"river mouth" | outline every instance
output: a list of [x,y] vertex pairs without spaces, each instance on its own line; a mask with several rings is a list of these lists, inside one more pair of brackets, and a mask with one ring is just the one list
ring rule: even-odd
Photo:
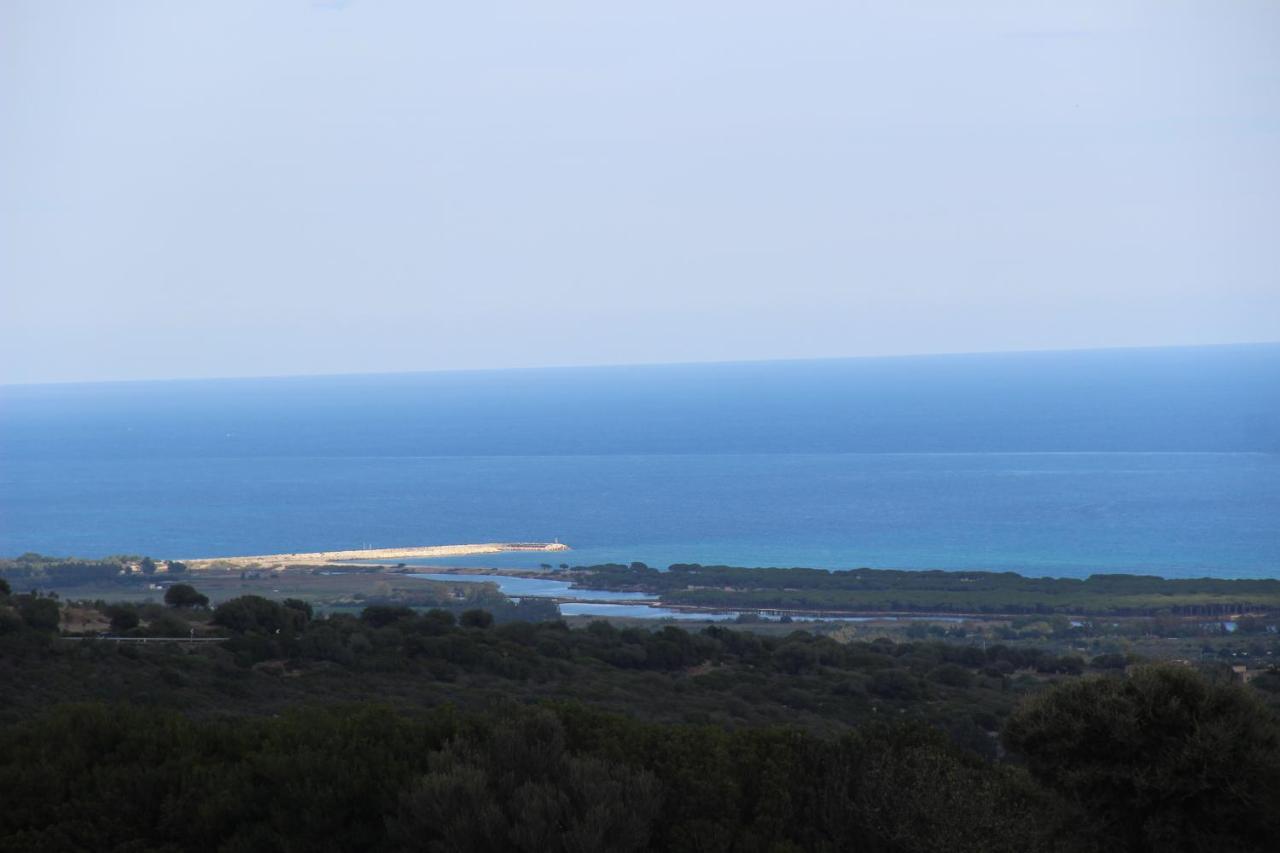
[[495,583],[503,594],[513,598],[546,598],[556,600],[563,616],[591,616],[625,618],[666,619],[688,621],[723,621],[734,620],[740,615],[740,611],[720,611],[712,612],[679,610],[660,606],[658,597],[647,593],[615,591],[573,587],[570,583],[560,580],[502,575],[438,573],[411,573],[404,576],[427,580],[451,583]]
[[528,597],[562,599],[583,602],[605,603],[616,602],[647,602],[657,604],[658,598],[650,593],[601,590],[575,587],[565,581],[548,578],[535,578],[493,574],[429,573],[407,573],[406,577],[449,583],[477,583],[490,582],[495,583],[503,594],[515,598]]
[[[405,577],[448,583],[494,583],[504,595],[514,599],[527,598],[545,598],[555,600],[563,616],[590,616],[690,621],[735,621],[745,611],[664,607],[658,597],[649,593],[605,590],[575,587],[566,581],[496,574],[462,573],[406,573]],[[876,621],[930,621],[962,623],[967,617],[948,615],[853,615],[815,615],[792,615],[795,622],[814,621],[869,622]],[[780,621],[781,614],[746,611],[754,619],[767,622]]]

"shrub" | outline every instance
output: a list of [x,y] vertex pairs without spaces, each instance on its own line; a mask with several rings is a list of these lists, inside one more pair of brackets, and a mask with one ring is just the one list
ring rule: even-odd
[[313,609],[311,604],[305,600],[294,598],[287,598],[282,602],[284,607],[303,613],[305,616],[305,620],[309,622],[313,617]]
[[19,614],[8,608],[0,608],[0,636],[16,633],[22,630],[24,626],[24,621]]
[[60,619],[60,609],[57,602],[52,599],[30,595],[21,597],[18,601],[18,610],[24,622],[31,628],[42,631],[58,631]]
[[461,614],[460,623],[463,627],[482,628],[489,628],[493,623],[493,616],[490,612],[479,609],[466,610]]
[[175,638],[189,637],[191,633],[191,627],[184,619],[172,612],[168,612],[150,621],[147,627],[147,633],[152,636]]
[[963,667],[952,663],[947,663],[934,668],[929,674],[929,678],[937,683],[956,688],[966,688],[972,684],[973,676],[971,672]]
[[112,605],[105,610],[104,614],[109,620],[112,631],[119,633],[127,632],[138,626],[140,622],[139,614],[135,608],[123,605]]
[[870,691],[881,698],[896,700],[911,700],[923,698],[928,694],[923,684],[916,678],[910,674],[901,670],[883,670],[875,673],[871,678],[868,685]]
[[413,622],[416,618],[416,612],[411,608],[406,606],[372,605],[363,610],[360,617],[361,622],[373,628],[382,628],[400,622]]
[[183,583],[171,585],[166,591],[164,597],[165,603],[173,607],[183,608],[194,607],[206,607],[209,603],[208,597],[198,592],[193,586]]
[[294,631],[301,627],[304,620],[303,615],[278,603],[257,595],[245,595],[219,604],[214,610],[213,623],[239,632],[257,631],[268,635],[287,630]]
[[1187,667],[1167,665],[1138,669],[1128,678],[1096,677],[1062,683],[1024,703],[1007,722],[1003,737],[1007,748],[1023,757],[1031,774],[1077,807],[1062,816],[1064,827],[1093,840],[1099,849],[1158,850],[1267,849],[1280,831],[1280,721],[1250,693],[1234,683],[1213,684]]

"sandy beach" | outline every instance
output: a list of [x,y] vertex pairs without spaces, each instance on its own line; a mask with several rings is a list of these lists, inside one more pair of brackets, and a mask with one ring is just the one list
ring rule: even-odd
[[282,567],[319,564],[344,561],[396,561],[406,559],[462,556],[519,551],[536,552],[556,552],[570,550],[568,546],[557,542],[549,543],[495,543],[419,546],[396,548],[365,549],[261,555],[192,558],[184,561],[190,570],[198,570],[219,567]]

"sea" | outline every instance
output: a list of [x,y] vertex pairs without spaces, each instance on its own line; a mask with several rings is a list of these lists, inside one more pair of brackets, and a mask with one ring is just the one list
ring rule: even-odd
[[0,552],[94,557],[122,553],[177,558],[496,541],[561,541],[573,550],[551,554],[514,553],[434,562],[508,567],[611,562],[987,570],[1069,578],[1118,571],[1177,577],[1280,577],[1280,344],[1238,346],[246,379],[1,386],[0,391]]

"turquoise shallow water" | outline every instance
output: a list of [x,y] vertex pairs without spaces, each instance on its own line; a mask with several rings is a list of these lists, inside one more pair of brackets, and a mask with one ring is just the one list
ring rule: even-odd
[[40,552],[89,556],[126,552],[181,557],[481,541],[563,540],[575,549],[564,555],[498,555],[449,563],[487,565],[629,561],[844,567],[984,568],[1076,577],[1103,570],[1183,575],[1280,577],[1280,346],[1203,349],[326,378],[0,388],[0,553]]

